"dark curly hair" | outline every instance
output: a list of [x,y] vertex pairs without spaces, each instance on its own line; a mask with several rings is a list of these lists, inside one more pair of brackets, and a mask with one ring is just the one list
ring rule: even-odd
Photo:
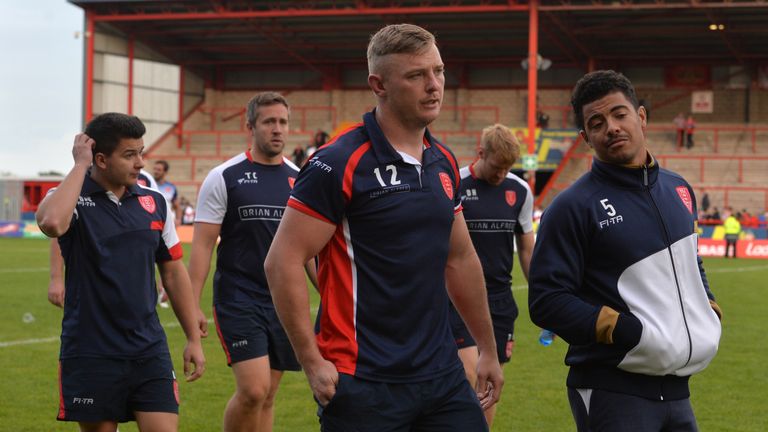
[[571,103],[575,116],[576,124],[579,129],[584,130],[583,106],[599,99],[609,94],[617,91],[622,92],[637,110],[639,106],[638,100],[633,86],[627,77],[620,73],[610,70],[598,70],[584,75],[577,83],[574,88],[571,99]]
[[100,153],[109,156],[113,153],[122,139],[139,139],[145,134],[146,130],[145,126],[138,117],[119,113],[110,112],[98,115],[91,120],[86,126],[85,133],[87,135],[95,141],[95,145],[93,154]]

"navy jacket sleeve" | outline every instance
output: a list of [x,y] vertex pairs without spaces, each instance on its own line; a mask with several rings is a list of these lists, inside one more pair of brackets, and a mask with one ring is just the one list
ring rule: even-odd
[[577,295],[584,278],[583,272],[588,248],[589,236],[587,224],[580,222],[584,216],[579,214],[577,205],[561,205],[563,200],[557,200],[543,214],[532,257],[529,282],[529,308],[532,321],[539,326],[553,331],[570,344],[588,344],[596,341],[595,327],[601,306],[588,303]]

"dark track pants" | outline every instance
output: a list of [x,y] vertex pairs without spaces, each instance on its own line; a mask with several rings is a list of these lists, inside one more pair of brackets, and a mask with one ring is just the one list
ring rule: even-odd
[[611,392],[597,389],[576,389],[568,387],[568,395],[570,404],[578,432],[698,432],[695,416],[689,398],[670,401],[651,400],[636,396]]

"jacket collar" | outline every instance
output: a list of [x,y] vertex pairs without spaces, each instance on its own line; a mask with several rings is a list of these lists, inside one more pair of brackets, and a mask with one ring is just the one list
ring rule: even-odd
[[633,189],[639,189],[645,186],[652,187],[656,182],[658,178],[659,166],[657,162],[649,152],[646,164],[639,166],[625,166],[612,164],[593,158],[591,171],[593,175],[620,188]]

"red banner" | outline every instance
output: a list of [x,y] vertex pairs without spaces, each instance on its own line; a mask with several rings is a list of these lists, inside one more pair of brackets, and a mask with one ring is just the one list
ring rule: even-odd
[[[745,258],[768,259],[768,240],[739,240],[736,245],[737,249],[737,256],[740,258]],[[723,257],[725,254],[725,240],[715,240],[703,238],[698,238],[698,251],[700,256],[713,257]]]

